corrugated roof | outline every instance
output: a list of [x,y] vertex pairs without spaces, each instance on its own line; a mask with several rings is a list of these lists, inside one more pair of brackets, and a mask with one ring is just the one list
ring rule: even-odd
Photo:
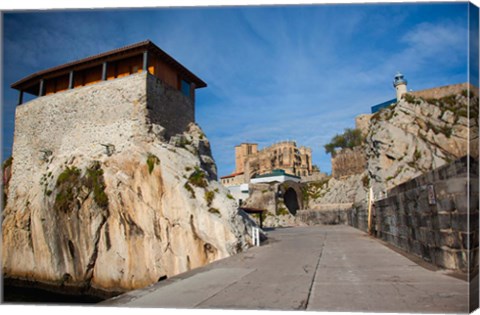
[[32,81],[38,80],[45,76],[58,72],[68,72],[84,65],[91,63],[99,63],[104,61],[109,58],[138,50],[147,49],[159,56],[164,61],[171,65],[188,79],[195,83],[197,88],[207,87],[206,83],[157,46],[151,40],[146,40],[134,44],[115,49],[78,60],[57,66],[34,73],[12,84],[11,87],[15,89],[20,89],[23,87],[28,87]]

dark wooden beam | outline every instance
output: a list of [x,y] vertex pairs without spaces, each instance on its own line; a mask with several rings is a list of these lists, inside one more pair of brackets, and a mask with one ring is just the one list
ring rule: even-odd
[[23,95],[24,91],[22,90],[20,90],[19,93],[18,104],[16,105],[21,105],[23,102]]
[[43,96],[44,92],[44,79],[41,79],[40,81],[39,92],[39,96]]
[[107,62],[103,62],[102,67],[102,81],[105,81],[107,78]]
[[148,71],[148,50],[147,50],[143,52],[143,71]]
[[72,71],[74,70],[70,71],[69,76],[69,82],[68,89],[73,89],[74,85],[74,71]]

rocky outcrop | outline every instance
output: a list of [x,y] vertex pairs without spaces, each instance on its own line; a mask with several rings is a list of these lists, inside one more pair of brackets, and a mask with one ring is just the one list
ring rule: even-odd
[[[455,91],[459,93],[447,95],[442,94],[440,99],[424,99],[407,94],[397,103],[378,112],[369,118],[369,126],[365,144],[348,151],[342,159],[332,158],[332,168],[336,174],[351,173],[351,165],[355,159],[348,158],[355,152],[362,152],[366,157],[366,168],[363,173],[355,175],[308,183],[304,194],[308,201],[307,209],[324,209],[326,204],[335,208],[337,204],[349,204],[365,202],[368,189],[371,185],[374,191],[375,199],[385,198],[387,190],[466,155],[470,140],[470,154],[478,159],[478,96],[467,90],[467,85],[455,85]],[[471,120],[467,119],[469,108]],[[361,172],[359,166],[355,172]],[[440,91],[450,91],[448,88]],[[465,89],[459,91],[460,86]]]
[[[149,75],[140,74],[36,99],[17,108],[12,174],[9,186],[7,205],[3,212],[2,232],[3,242],[2,264],[4,277],[39,282],[62,288],[93,288],[105,291],[124,291],[142,287],[241,251],[251,245],[250,228],[254,223],[243,213],[239,213],[234,200],[227,198],[228,191],[216,181],[216,167],[210,153],[210,144],[199,127],[192,122],[183,134],[171,137],[169,144],[163,138],[164,130],[152,116],[157,108],[164,105],[148,102],[146,86],[151,84]],[[182,101],[183,95],[167,87],[157,86],[156,93],[171,100]]]
[[372,117],[366,147],[368,173],[376,195],[384,193],[389,189],[424,173],[437,168],[467,154],[467,148],[469,141],[469,133],[478,134],[478,119],[467,119],[469,101],[476,102],[477,106],[473,106],[478,117],[478,98],[472,95],[471,100],[468,93],[465,89],[462,93],[454,94],[437,99],[423,99],[407,94],[396,104],[380,111]]
[[[308,201],[308,205],[304,208],[312,210],[323,210],[328,208],[328,210],[343,209],[346,205],[354,203],[365,199],[368,187],[368,177],[365,171],[361,174],[353,175],[338,179],[331,177],[322,181],[308,183],[304,191],[304,196]],[[328,207],[325,205],[331,205]]]

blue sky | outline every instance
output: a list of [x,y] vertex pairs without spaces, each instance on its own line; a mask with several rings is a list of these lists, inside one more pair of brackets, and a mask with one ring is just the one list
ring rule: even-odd
[[388,4],[349,4],[182,8],[57,11],[3,12],[3,104],[2,127],[3,137],[2,160],[11,154],[15,109],[18,93],[10,88],[10,84],[34,72],[146,39],[150,39],[206,82],[209,87],[197,90],[196,119],[210,140],[220,177],[234,171],[234,146],[242,142],[257,142],[261,148],[280,140],[296,140],[298,145],[311,146],[313,153],[313,161],[322,171],[331,172],[330,156],[325,154],[323,147],[334,135],[354,126],[354,116],[370,112],[370,106],[395,97],[392,80],[397,71],[404,73],[409,83],[408,88],[415,90],[467,81],[468,3],[392,3]]

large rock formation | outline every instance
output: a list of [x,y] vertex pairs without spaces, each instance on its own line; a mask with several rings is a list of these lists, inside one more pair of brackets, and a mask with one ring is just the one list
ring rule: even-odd
[[[342,205],[360,202],[365,202],[368,189],[372,185],[376,199],[385,197],[387,190],[418,176],[448,163],[467,154],[469,141],[471,145],[469,154],[478,159],[478,97],[468,90],[468,85],[455,85],[455,94],[443,95],[439,98],[433,98],[425,99],[407,94],[396,104],[382,110],[370,117],[369,126],[365,144],[355,148],[354,152],[363,151],[366,156],[366,169],[364,173],[336,179],[332,179],[308,183],[305,193],[308,200],[307,209],[313,209],[321,211],[328,204],[338,208]],[[342,167],[348,168],[348,158]],[[467,118],[470,109],[470,118]]]
[[[216,181],[216,171],[208,140],[197,125],[191,122],[184,134],[174,137],[167,143],[163,138],[163,128],[151,118],[157,104],[148,103],[146,92],[154,79],[147,74],[139,74],[105,83],[65,92],[57,95],[42,97],[20,106],[17,110],[12,179],[9,183],[7,206],[2,214],[3,253],[2,257],[3,273],[6,278],[29,280],[63,287],[82,288],[94,288],[106,291],[123,291],[145,286],[157,281],[236,253],[246,248],[251,242],[249,226],[254,223],[238,211],[235,202],[228,197],[228,191]],[[180,96],[162,85],[157,93],[170,99]]]
[[[439,99],[423,99],[407,94],[396,104],[380,111],[372,117],[366,146],[367,166],[372,185],[376,194],[383,194],[389,189],[431,170],[435,169],[467,154],[469,140],[469,127],[471,136],[478,133],[478,98],[465,89],[461,93],[445,96]],[[471,118],[469,122],[468,118],[469,102],[471,102]]]
[[362,174],[358,174],[345,177],[341,179],[337,179],[333,177],[327,178],[321,181],[307,183],[304,192],[304,196],[307,200],[306,209],[316,210],[320,211],[324,210],[343,209],[354,203],[365,199],[368,189],[368,176],[365,170]]

